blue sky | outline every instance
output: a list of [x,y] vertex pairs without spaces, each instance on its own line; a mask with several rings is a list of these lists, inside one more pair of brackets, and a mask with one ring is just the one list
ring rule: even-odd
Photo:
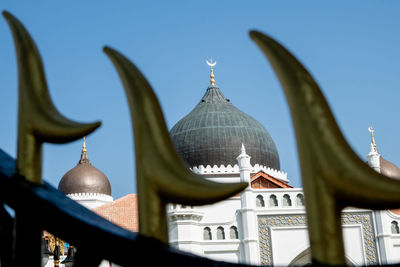
[[[301,186],[298,161],[293,129],[287,104],[280,86],[267,61],[248,35],[249,30],[257,29],[274,37],[296,55],[310,71],[320,85],[346,138],[358,155],[364,159],[369,150],[369,133],[367,129],[371,124],[376,130],[375,135],[379,151],[388,160],[400,165],[399,117],[400,113],[400,77],[399,1],[172,1],[5,1],[0,2],[0,9],[9,11],[19,18],[29,30],[37,44],[43,58],[51,96],[59,111],[70,119],[83,122],[102,120],[103,126],[87,138],[88,155],[94,165],[109,177],[115,198],[136,191],[134,167],[133,139],[127,103],[119,78],[111,63],[102,51],[103,45],[109,45],[126,55],[141,69],[152,85],[161,102],[169,129],[198,103],[209,83],[209,68],[204,61],[211,56],[216,59],[215,76],[216,83],[235,106],[261,122],[273,137],[279,151],[282,171],[287,172],[293,186]],[[0,147],[14,157],[16,152],[17,78],[15,52],[11,35],[5,20],[0,18]],[[43,177],[56,187],[63,174],[77,164],[80,155],[81,140],[65,145],[45,144]]]

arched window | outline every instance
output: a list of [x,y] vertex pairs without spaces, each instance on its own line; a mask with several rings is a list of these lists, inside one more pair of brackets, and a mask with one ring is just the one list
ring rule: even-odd
[[206,240],[212,240],[212,238],[211,229],[209,227],[205,227],[203,231],[203,239]]
[[393,221],[391,223],[391,230],[392,234],[399,234],[400,232],[399,226],[398,223],[399,222]]
[[259,194],[256,198],[256,207],[265,207],[264,198],[260,195]]
[[277,197],[275,195],[271,195],[269,199],[269,205],[272,207],[277,207],[278,205]]
[[176,209],[176,204],[172,204],[172,209]]
[[236,227],[235,226],[231,226],[233,227],[230,227],[230,239],[238,239],[238,232]]
[[223,240],[225,239],[225,235],[223,227],[218,227],[217,230],[217,239],[219,240]]
[[304,206],[304,198],[303,194],[298,194],[296,197],[296,205],[299,206]]
[[185,209],[187,207],[185,205],[181,205],[181,209]]
[[283,196],[283,206],[292,206],[292,202],[290,196],[286,194]]

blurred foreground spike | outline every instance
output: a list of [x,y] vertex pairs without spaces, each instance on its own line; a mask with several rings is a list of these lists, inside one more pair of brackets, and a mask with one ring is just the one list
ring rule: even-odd
[[218,183],[209,181],[191,172],[185,165],[176,152],[168,131],[160,105],[150,85],[137,68],[124,56],[111,48],[105,47],[104,51],[110,58],[117,70],[124,86],[129,105],[134,133],[137,177],[136,176],[139,199],[139,232],[145,235],[159,239],[166,243],[168,242],[168,236],[166,210],[166,204],[170,202],[188,205],[199,205],[213,203],[225,199],[238,193],[247,187],[247,183]]
[[271,38],[259,32],[253,31],[249,34],[267,57],[280,81],[288,101],[295,130],[305,196],[312,256],[315,263],[335,265],[345,265],[341,223],[341,210],[347,206],[376,209],[395,208],[400,207],[400,182],[381,175],[373,170],[358,157],[350,147],[342,134],[322,93],[313,78],[297,59],[282,46]]
[[42,146],[43,142],[58,143],[66,143],[77,139],[90,133],[100,126],[100,122],[85,124],[78,123],[65,118],[55,107],[50,97],[48,90],[43,66],[39,52],[34,42],[22,23],[9,13],[4,10],[3,14],[9,25],[14,39],[16,50],[18,66],[19,99],[18,104],[18,141],[16,171],[16,175],[21,176],[32,182],[41,183],[41,172]]

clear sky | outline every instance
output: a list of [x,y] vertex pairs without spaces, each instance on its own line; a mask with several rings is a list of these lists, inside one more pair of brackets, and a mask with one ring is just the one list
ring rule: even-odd
[[[88,155],[93,164],[107,175],[112,185],[113,196],[117,198],[136,191],[134,166],[133,138],[127,103],[118,75],[109,60],[102,51],[103,45],[109,45],[126,55],[141,69],[152,85],[161,102],[169,128],[193,109],[204,93],[209,83],[209,68],[204,61],[211,56],[218,62],[214,70],[216,83],[235,106],[252,116],[265,126],[275,141],[280,155],[281,169],[287,172],[293,186],[302,186],[293,129],[287,104],[280,86],[267,61],[248,35],[249,30],[256,29],[273,36],[296,55],[310,71],[320,85],[346,138],[358,155],[364,159],[369,150],[370,137],[367,128],[373,125],[379,152],[389,160],[400,166],[400,111],[400,50],[400,2],[395,1],[146,1],[21,1],[1,0],[0,9],[9,11],[19,18],[29,30],[37,44],[43,58],[51,96],[59,111],[70,119],[83,122],[102,120],[103,126],[87,138]],[[15,51],[11,35],[5,20],[0,18],[0,147],[14,157],[16,153],[17,105],[17,79]],[[44,149],[44,178],[56,187],[63,174],[76,165],[80,156],[81,140],[64,145],[45,144]]]

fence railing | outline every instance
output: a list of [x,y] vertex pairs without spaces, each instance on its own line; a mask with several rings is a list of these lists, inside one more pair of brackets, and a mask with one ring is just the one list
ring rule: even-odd
[[[40,266],[41,254],[41,231],[45,229],[60,238],[69,242],[78,248],[76,266],[97,266],[103,258],[124,266],[140,265],[143,260],[148,265],[199,266],[245,266],[214,261],[175,250],[167,245],[168,239],[166,209],[167,203],[180,203],[186,205],[197,205],[213,203],[235,195],[247,186],[247,184],[220,184],[203,179],[186,168],[177,154],[170,138],[159,103],[151,87],[135,65],[116,50],[107,47],[103,50],[111,60],[120,75],[127,96],[134,130],[139,206],[139,234],[132,233],[111,223],[67,197],[41,179],[42,142],[61,143],[73,141],[95,130],[101,123],[81,124],[65,119],[57,110],[50,98],[40,55],[34,42],[22,24],[9,13],[3,12],[13,34],[17,56],[19,81],[18,146],[17,160],[12,159],[0,149],[0,201],[15,210],[15,217],[10,216],[2,204],[0,208],[0,254],[2,266]],[[281,82],[291,110],[297,140],[305,197],[313,265],[345,265],[340,213],[346,206],[377,209],[396,208],[400,207],[400,183],[379,174],[371,169],[358,158],[347,143],[339,129],[323,95],[312,77],[291,53],[271,38],[257,31],[249,34],[269,59]]]

